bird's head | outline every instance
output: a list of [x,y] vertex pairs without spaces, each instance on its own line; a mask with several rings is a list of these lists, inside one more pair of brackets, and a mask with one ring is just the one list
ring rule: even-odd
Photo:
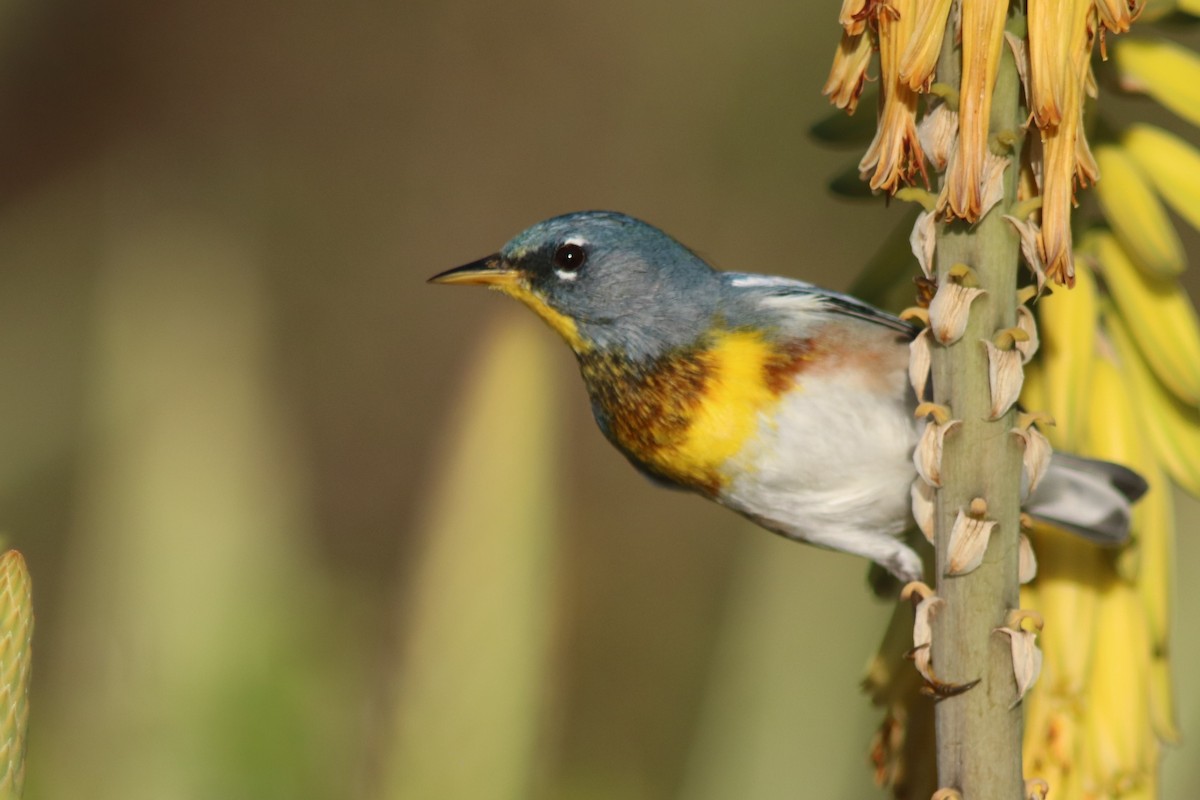
[[559,332],[578,354],[598,350],[619,349],[632,359],[651,358],[671,348],[692,344],[709,329],[718,313],[723,286],[716,273],[695,254],[658,229],[621,213],[589,211],[569,214],[541,222],[516,235],[499,253],[432,277],[431,282],[488,285],[522,301]]

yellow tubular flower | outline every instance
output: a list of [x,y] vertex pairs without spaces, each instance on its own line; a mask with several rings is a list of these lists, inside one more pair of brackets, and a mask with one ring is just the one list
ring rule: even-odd
[[855,111],[865,83],[872,50],[869,34],[864,32],[857,34],[843,33],[830,73],[822,91],[836,107],[844,109],[851,115]]
[[[1086,584],[1098,594],[1089,629],[1064,616],[1076,638],[1073,647],[1088,647],[1092,654],[1082,686],[1077,722],[1080,726],[1079,772],[1084,795],[1121,797],[1146,785],[1156,770],[1160,747],[1151,719],[1150,669],[1154,652],[1154,614],[1147,614],[1147,603],[1137,588],[1138,576],[1149,566],[1143,559],[1159,561],[1160,553],[1149,552],[1170,530],[1151,530],[1148,525],[1169,522],[1149,516],[1144,502],[1135,510],[1133,526],[1134,544],[1114,559],[1111,553],[1097,553],[1102,562],[1099,571]],[[1085,454],[1126,464],[1142,474],[1163,494],[1166,488],[1139,425],[1137,410],[1127,382],[1106,346],[1094,366],[1092,380],[1087,392],[1092,402],[1086,428]],[[1166,579],[1158,569],[1150,570],[1157,577]],[[1165,620],[1161,632],[1165,646]]]
[[1076,0],[1028,0],[1027,11],[1030,68],[1031,76],[1029,99],[1032,113],[1039,127],[1045,129],[1059,124],[1064,103],[1065,87],[1069,81],[1066,71],[1066,48],[1061,32],[1077,6],[1086,4]]
[[951,7],[951,0],[927,0],[921,4],[914,33],[901,59],[900,68],[900,79],[914,91],[926,91],[931,82],[940,52],[947,23],[948,14]]
[[867,7],[873,0],[844,0],[839,16],[839,21],[846,33],[852,35],[861,34],[866,28],[865,20],[868,12]]
[[[1026,592],[1048,621],[1041,638],[1045,654],[1042,679],[1029,697],[1024,754],[1027,774],[1048,778],[1055,796],[1069,798],[1108,797],[1117,798],[1154,797],[1162,743],[1177,740],[1168,651],[1173,518],[1169,488],[1140,420],[1152,411],[1139,392],[1149,373],[1109,299],[1100,319],[1091,312],[1074,320],[1080,333],[1093,329],[1102,318],[1105,334],[1095,339],[1090,375],[1073,392],[1086,403],[1072,420],[1078,435],[1074,444],[1083,454],[1126,464],[1147,478],[1152,490],[1134,509],[1133,543],[1117,553],[1101,551],[1071,536],[1036,527],[1033,536],[1040,574]],[[1062,378],[1069,362],[1052,359],[1050,349],[1036,374],[1028,401],[1050,405],[1053,394],[1072,390]],[[1062,303],[1086,287],[1095,295],[1099,289],[1088,279],[1075,290],[1055,294],[1060,306],[1041,307],[1043,339],[1056,336],[1054,321],[1071,307]],[[1117,245],[1110,235],[1089,236],[1084,245],[1103,262]],[[1080,276],[1087,276],[1087,259],[1080,261]]]
[[1124,149],[1148,178],[1170,207],[1196,229],[1200,229],[1200,153],[1186,141],[1158,127],[1142,124],[1134,124],[1125,132],[1122,143]]
[[1046,527],[1034,527],[1034,545],[1039,561],[1039,574],[1033,585],[1037,591],[1039,604],[1033,607],[1059,624],[1047,624],[1041,635],[1045,656],[1042,679],[1038,684],[1048,692],[1073,701],[1080,696],[1086,684],[1092,661],[1092,649],[1087,641],[1095,616],[1101,586],[1106,578],[1111,560],[1104,552],[1068,534]]
[[[1028,401],[1046,408],[1067,397],[1084,404],[1070,413],[1072,449],[1129,466],[1147,479],[1151,489],[1133,510],[1132,543],[1116,553],[1100,551],[1063,534],[1036,528],[1033,537],[1040,573],[1028,592],[1048,622],[1041,636],[1045,654],[1042,679],[1029,698],[1024,755],[1027,773],[1048,778],[1055,796],[1069,798],[1155,798],[1162,743],[1178,741],[1169,657],[1169,614],[1172,588],[1173,508],[1164,466],[1187,479],[1195,473],[1197,459],[1184,442],[1200,440],[1200,417],[1177,413],[1180,403],[1151,373],[1148,354],[1129,331],[1132,326],[1151,347],[1159,369],[1179,367],[1197,345],[1180,343],[1200,341],[1190,305],[1181,300],[1172,281],[1157,295],[1143,288],[1147,277],[1133,265],[1113,235],[1094,231],[1083,240],[1079,269],[1080,285],[1070,292],[1058,291],[1039,306],[1044,359],[1035,370]],[[1070,328],[1087,337],[1091,368],[1087,377],[1068,377],[1073,360],[1063,359],[1054,346],[1068,340]],[[1093,283],[1087,269],[1092,262],[1104,270],[1105,284]],[[1082,315],[1073,302],[1087,297]],[[1061,443],[1063,431],[1050,432]]]
[[1095,256],[1114,302],[1143,357],[1154,373],[1181,401],[1193,406],[1200,405],[1200,319],[1185,291],[1177,282],[1151,278],[1135,267],[1116,239],[1107,233],[1095,236]]
[[[1143,475],[1152,488],[1134,509],[1134,521],[1136,568],[1132,583],[1141,602],[1141,614],[1146,626],[1148,663],[1142,685],[1146,686],[1149,717],[1153,731],[1162,742],[1175,743],[1180,736],[1175,719],[1169,652],[1170,606],[1174,583],[1172,566],[1174,562],[1174,508],[1164,468],[1176,475],[1181,460],[1174,457],[1177,443],[1163,438],[1177,436],[1195,443],[1200,440],[1200,419],[1179,415],[1171,405],[1178,403],[1153,377],[1133,342],[1120,315],[1108,312],[1105,317],[1106,332],[1119,360],[1122,381],[1127,385],[1130,399],[1150,436],[1146,438],[1139,429],[1136,445],[1130,445],[1124,461]],[[1200,458],[1200,453],[1189,451],[1182,454],[1182,460],[1191,468]],[[1162,430],[1165,424],[1174,424],[1174,430]],[[1190,490],[1196,492],[1194,481]]]
[[[1043,191],[1041,252],[1049,278],[1073,286],[1074,278],[1070,222],[1077,176],[1085,178],[1095,177],[1095,166],[1086,147],[1081,148],[1078,139],[1084,136],[1081,127],[1085,90],[1090,68],[1089,62],[1095,30],[1095,9],[1091,0],[1065,0],[1054,9],[1041,8],[1036,18],[1033,11],[1035,3],[1030,3],[1030,30],[1031,86],[1034,97],[1034,116],[1042,130],[1043,153]],[[1065,20],[1055,18],[1059,15],[1070,12]]]
[[1145,92],[1167,108],[1192,123],[1200,125],[1200,56],[1184,46],[1164,40],[1135,39],[1122,42],[1116,54],[1116,61],[1121,83],[1127,90]]
[[1141,413],[1149,441],[1159,464],[1182,489],[1200,497],[1200,410],[1181,401],[1154,376],[1138,350],[1124,320],[1117,314],[1107,314],[1106,319],[1106,331],[1117,352],[1122,368]]
[[[1076,112],[1067,115],[1059,125],[1043,133],[1044,160],[1042,219],[1039,249],[1048,277],[1058,283],[1073,286],[1075,274],[1072,252],[1072,242],[1070,224],[1071,211],[1074,206],[1074,185],[1075,139],[1081,108],[1076,101]],[[1067,87],[1068,99],[1074,99],[1077,89]]]
[[985,159],[988,154],[988,141],[991,100],[1004,37],[1004,25],[1008,7],[1007,2],[964,3],[962,13],[962,34],[963,68],[959,107],[960,131],[958,150],[951,158],[947,181],[949,208],[954,215],[973,222],[979,218],[982,209],[981,192]]
[[1171,279],[1176,277],[1185,269],[1186,261],[1182,244],[1165,210],[1142,172],[1120,146],[1106,145],[1098,148],[1096,157],[1105,178],[1097,183],[1097,194],[1106,216],[1118,240],[1129,254],[1134,264],[1154,278]]
[[1096,0],[1095,4],[1100,20],[1107,29],[1115,33],[1122,33],[1128,31],[1133,20],[1137,15],[1138,7],[1141,3],[1136,0],[1132,2],[1125,0]]
[[1044,655],[1042,676],[1026,699],[1026,723],[1023,751],[1026,776],[1045,778],[1050,784],[1053,796],[1071,798],[1078,797],[1076,790],[1081,760],[1083,699],[1093,667],[1094,633],[1097,627],[1101,588],[1111,577],[1111,560],[1105,553],[1069,534],[1038,525],[1031,533],[1039,561],[1039,575],[1031,586],[1022,589],[1022,607],[1036,608],[1046,617],[1047,623],[1040,637]]
[[882,110],[875,137],[859,164],[859,171],[873,190],[896,191],[902,183],[911,183],[918,172],[925,178],[924,155],[917,132],[916,121],[918,95],[900,77],[900,62],[915,29],[918,0],[892,0],[888,4],[875,6],[880,56]]
[[1138,526],[1138,571],[1134,582],[1148,628],[1150,664],[1147,685],[1150,716],[1154,732],[1163,742],[1176,743],[1180,740],[1173,697],[1172,672],[1169,657],[1169,620],[1174,584],[1173,566],[1174,560],[1174,506],[1168,483],[1160,470],[1154,470],[1148,478],[1155,489],[1140,503]]
[[1094,633],[1096,652],[1085,698],[1083,721],[1083,746],[1081,750],[1081,782],[1085,797],[1122,797],[1144,786],[1156,770],[1161,746],[1152,733],[1146,687],[1149,674],[1149,650],[1145,617],[1134,589],[1118,579],[1101,596]]
[[1096,325],[1099,309],[1096,281],[1086,264],[1081,262],[1077,274],[1077,285],[1071,290],[1060,289],[1038,302],[1041,343],[1040,364],[1043,368],[1044,405],[1030,407],[1034,411],[1045,410],[1057,421],[1055,426],[1046,431],[1054,447],[1076,453],[1082,444],[1082,431],[1089,403],[1087,388],[1090,384],[1095,352]]

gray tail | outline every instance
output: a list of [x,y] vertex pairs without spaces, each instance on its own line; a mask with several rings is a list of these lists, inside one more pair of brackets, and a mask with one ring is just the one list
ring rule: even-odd
[[1081,535],[1092,541],[1109,546],[1119,545],[1128,539],[1130,531],[1131,507],[1148,489],[1148,484],[1138,473],[1117,464],[1055,452],[1047,472],[1035,491],[1025,502],[1025,510],[1036,519]]

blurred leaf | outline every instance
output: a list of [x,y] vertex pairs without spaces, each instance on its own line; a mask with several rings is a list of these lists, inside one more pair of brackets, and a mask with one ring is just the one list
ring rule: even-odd
[[[289,409],[266,377],[266,310],[251,244],[229,230],[167,211],[118,185],[109,194],[106,262],[98,280],[90,416],[77,539],[66,570],[57,670],[48,673],[50,704],[39,707],[30,754],[30,795],[131,800],[200,797],[285,799],[326,797],[337,772],[346,770],[351,743],[337,733],[348,710],[342,682],[329,681],[327,665],[346,654],[342,632],[317,612],[328,599],[302,548],[305,506],[302,471],[287,423]],[[247,729],[255,732],[252,748],[241,736]]]
[[552,340],[537,324],[521,315],[488,336],[474,374],[462,394],[462,411],[443,439],[448,450],[447,464],[430,499],[430,516],[423,530],[426,547],[405,609],[407,628],[402,661],[396,672],[399,694],[384,797],[400,800],[514,800],[530,796],[549,667],[547,654],[553,607],[553,511],[557,494],[553,445],[556,405],[548,359]]
[[[749,544],[733,584],[714,655],[709,692],[699,712],[699,725],[680,794],[681,800],[770,800],[803,797],[874,797],[866,755],[877,713],[859,692],[860,668],[891,608],[871,601],[861,578],[867,563],[825,554],[795,543],[765,539]],[[826,558],[840,561],[829,569]]]

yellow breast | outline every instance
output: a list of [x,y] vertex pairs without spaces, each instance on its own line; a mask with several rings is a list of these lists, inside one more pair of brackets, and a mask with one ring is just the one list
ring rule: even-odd
[[810,343],[802,339],[781,347],[768,341],[759,333],[748,331],[720,331],[704,347],[672,353],[647,366],[633,367],[613,355],[580,358],[601,426],[614,443],[649,472],[706,494],[716,494],[728,479],[721,469],[757,432],[764,415],[776,405],[782,392],[795,388],[794,376],[812,356]]

